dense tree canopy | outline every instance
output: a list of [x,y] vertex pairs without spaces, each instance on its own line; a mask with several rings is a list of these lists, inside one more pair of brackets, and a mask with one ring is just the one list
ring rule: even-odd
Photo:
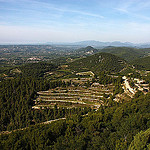
[[[116,103],[111,107],[102,107],[96,112],[92,112],[87,115],[89,116],[83,116],[80,114],[73,115],[71,118],[69,117],[65,120],[54,122],[48,125],[42,125],[34,126],[22,131],[17,131],[8,135],[0,135],[0,141],[1,141],[0,145],[2,149],[93,149],[98,150],[96,149],[110,150],[114,149],[118,150],[119,149],[124,150],[128,149],[130,144],[130,147],[137,146],[139,138],[143,139],[143,146],[146,142],[143,138],[147,138],[147,143],[148,141],[149,130],[142,132],[139,131],[144,130],[150,128],[150,116],[149,112],[150,108],[150,95],[149,95],[139,97],[138,99],[135,99],[130,102],[120,104]],[[135,136],[138,132],[139,134]],[[134,137],[134,141],[132,141]]]
[[122,70],[126,65],[124,60],[114,55],[106,53],[97,53],[97,54],[90,56],[89,56],[85,58],[79,59],[69,64],[69,68],[73,69],[71,70],[79,71],[86,70],[90,70],[98,74],[99,72],[103,71],[118,72]]
[[[18,67],[20,74],[13,74],[13,72],[8,71],[13,78],[11,79],[3,79],[0,83],[0,126],[0,131],[11,131],[17,129],[24,128],[21,130],[17,130],[7,134],[0,134],[0,149],[23,149],[27,150],[30,149],[34,150],[39,149],[54,149],[58,150],[67,149],[91,149],[95,150],[99,149],[106,150],[123,150],[141,148],[149,149],[149,143],[150,113],[150,92],[146,95],[139,93],[130,101],[125,101],[124,103],[120,103],[113,101],[113,95],[110,96],[108,105],[103,105],[96,111],[89,109],[91,108],[84,107],[83,109],[79,108],[73,108],[69,109],[65,108],[58,108],[56,104],[53,108],[47,108],[36,110],[32,110],[33,101],[37,96],[37,91],[44,91],[49,89],[53,89],[57,87],[65,87],[71,85],[71,82],[66,83],[58,80],[52,81],[43,79],[45,72],[50,72],[56,69],[57,66],[47,63],[38,63],[34,64],[29,64]],[[125,65],[118,57],[116,61],[116,56],[108,57],[108,54],[102,53],[97,55],[87,57],[80,62],[79,60],[71,65],[76,68],[79,63],[81,68],[90,68],[97,73],[93,79],[84,84],[88,87],[91,83],[97,82],[104,85],[111,84],[115,86],[113,93],[115,95],[124,91],[121,86],[122,80],[121,76],[113,78],[112,76],[103,71],[103,69],[108,68],[106,71],[120,71]],[[45,125],[40,123],[49,120],[51,120],[64,117],[67,119],[53,122],[50,124]],[[139,73],[134,73],[131,77],[138,77]],[[84,64],[89,57],[92,59],[87,61],[87,65]],[[105,99],[109,95],[103,94]],[[146,78],[149,83],[149,75]]]
[[145,131],[142,131],[137,134],[136,135],[134,138],[134,139],[131,143],[128,150],[134,150],[138,149],[145,150],[149,150],[150,148],[150,128]]

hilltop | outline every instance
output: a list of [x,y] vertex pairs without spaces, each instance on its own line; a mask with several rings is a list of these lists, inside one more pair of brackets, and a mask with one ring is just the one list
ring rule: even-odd
[[103,49],[100,51],[113,54],[124,59],[128,61],[132,61],[133,60],[144,56],[144,52],[141,51],[135,48],[123,47],[107,47]]
[[86,46],[88,47],[77,49],[75,52],[79,55],[89,55],[94,54],[98,52],[99,51],[91,46]]
[[86,56],[88,57],[78,59],[73,62],[69,63],[69,68],[75,71],[86,71],[90,70],[96,73],[103,71],[117,72],[121,71],[125,66],[126,68],[126,62],[122,59],[114,55],[107,53],[98,53],[90,56]]

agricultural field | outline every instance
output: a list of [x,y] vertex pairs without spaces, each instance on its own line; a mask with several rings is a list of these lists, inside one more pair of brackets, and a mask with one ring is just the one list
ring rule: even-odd
[[34,109],[38,109],[46,107],[53,107],[57,104],[58,107],[65,107],[69,108],[78,107],[90,107],[94,109],[98,109],[101,105],[103,105],[110,99],[110,95],[114,94],[113,93],[114,87],[113,85],[106,85],[108,86],[101,85],[98,83],[93,83],[90,87],[80,86],[76,87],[74,86],[70,86],[66,88],[58,87],[54,89],[51,89],[47,91],[41,91],[37,92],[38,97],[34,100],[35,102],[35,106],[33,106]]
[[[132,82],[133,78],[127,79],[127,77],[123,76],[122,79],[122,84],[116,85],[116,83],[115,82],[120,78],[117,76],[108,76],[110,75],[105,76],[105,77],[104,81],[102,81],[101,77],[95,78],[94,76],[84,77],[83,79],[83,75],[82,72],[80,73],[76,73],[77,76],[78,74],[82,75],[81,79],[80,76],[77,78],[68,78],[62,79],[62,82],[66,83],[67,86],[63,87],[57,87],[53,89],[50,89],[46,91],[41,91],[37,92],[37,97],[34,101],[35,105],[31,108],[36,109],[54,108],[56,104],[58,108],[66,108],[68,109],[80,107],[82,108],[87,107],[91,107],[91,108],[96,110],[102,106],[107,106],[113,102],[117,102],[121,103],[125,101],[130,101],[134,96],[138,95],[138,92],[144,84],[138,84],[139,88],[136,90],[132,89],[131,80]],[[108,78],[115,81],[113,82],[115,83],[109,83],[105,84],[100,83],[100,82],[104,82]],[[142,88],[141,92],[144,94],[148,93]],[[140,79],[135,79],[140,83],[141,83]],[[133,93],[131,92],[134,91]]]

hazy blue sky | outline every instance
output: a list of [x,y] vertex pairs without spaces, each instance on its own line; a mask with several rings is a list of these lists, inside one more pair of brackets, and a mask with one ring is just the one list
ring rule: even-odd
[[0,0],[0,43],[9,42],[18,42],[24,43],[41,42],[71,42],[85,40],[112,41],[132,42],[137,43],[150,42],[150,0]]

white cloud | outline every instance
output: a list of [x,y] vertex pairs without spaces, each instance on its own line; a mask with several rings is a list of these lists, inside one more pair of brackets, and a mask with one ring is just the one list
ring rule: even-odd
[[[71,9],[64,5],[65,6],[60,6],[52,4],[53,3],[48,3],[40,1],[30,0],[19,0],[21,1],[15,0],[6,0],[6,2],[12,2],[14,3],[23,5],[24,9],[24,11],[31,11],[36,13],[39,11],[36,11],[40,9],[40,11],[42,11],[49,10],[50,12],[53,10],[58,11],[54,13],[57,13],[56,14],[61,12],[62,13],[66,12],[82,15],[94,17],[101,18],[101,19],[105,17],[103,16],[102,15],[89,12],[81,10],[76,8],[77,9],[71,8]],[[22,10],[14,8],[2,8],[8,10],[22,11]],[[52,12],[53,13],[55,12]]]
[[142,19],[145,20],[150,21],[150,17],[148,16],[147,15],[147,14],[143,12],[144,13],[140,12],[143,10],[143,11],[147,8],[149,8],[150,10],[150,1],[148,1],[142,0],[144,1],[138,0],[131,0],[133,1],[129,0],[131,1],[125,1],[124,3],[120,3],[115,9],[116,10],[123,13],[128,15],[129,16],[136,18]]
[[[137,41],[141,41],[143,42],[149,39],[148,35],[150,35],[150,24],[148,23],[150,21],[150,17],[143,14],[139,12],[139,9],[148,8],[140,0],[123,0],[116,5],[116,1],[111,1],[109,8],[110,9],[100,6],[96,8],[92,6],[90,10],[84,7],[78,7],[73,4],[64,4],[60,5],[52,3],[48,3],[40,1],[32,0],[5,0],[5,2],[11,2],[8,7],[0,6],[0,8],[5,9],[6,14],[1,14],[0,19],[1,19],[0,26],[0,41],[13,41],[20,42],[24,41],[37,42],[49,41],[60,42],[67,42],[85,40],[91,39],[95,40],[106,41],[115,41],[115,40],[136,42]],[[138,5],[137,9],[133,7],[137,1],[141,2],[142,6],[140,8],[140,4],[136,4],[135,7]],[[114,5],[116,6],[115,11],[111,9]],[[105,6],[105,0],[101,1]],[[4,2],[3,0],[0,0],[0,2]],[[121,12],[121,16],[118,12]],[[106,0],[108,4],[110,3]],[[125,19],[123,17],[126,15]],[[147,22],[145,24],[142,22]]]

